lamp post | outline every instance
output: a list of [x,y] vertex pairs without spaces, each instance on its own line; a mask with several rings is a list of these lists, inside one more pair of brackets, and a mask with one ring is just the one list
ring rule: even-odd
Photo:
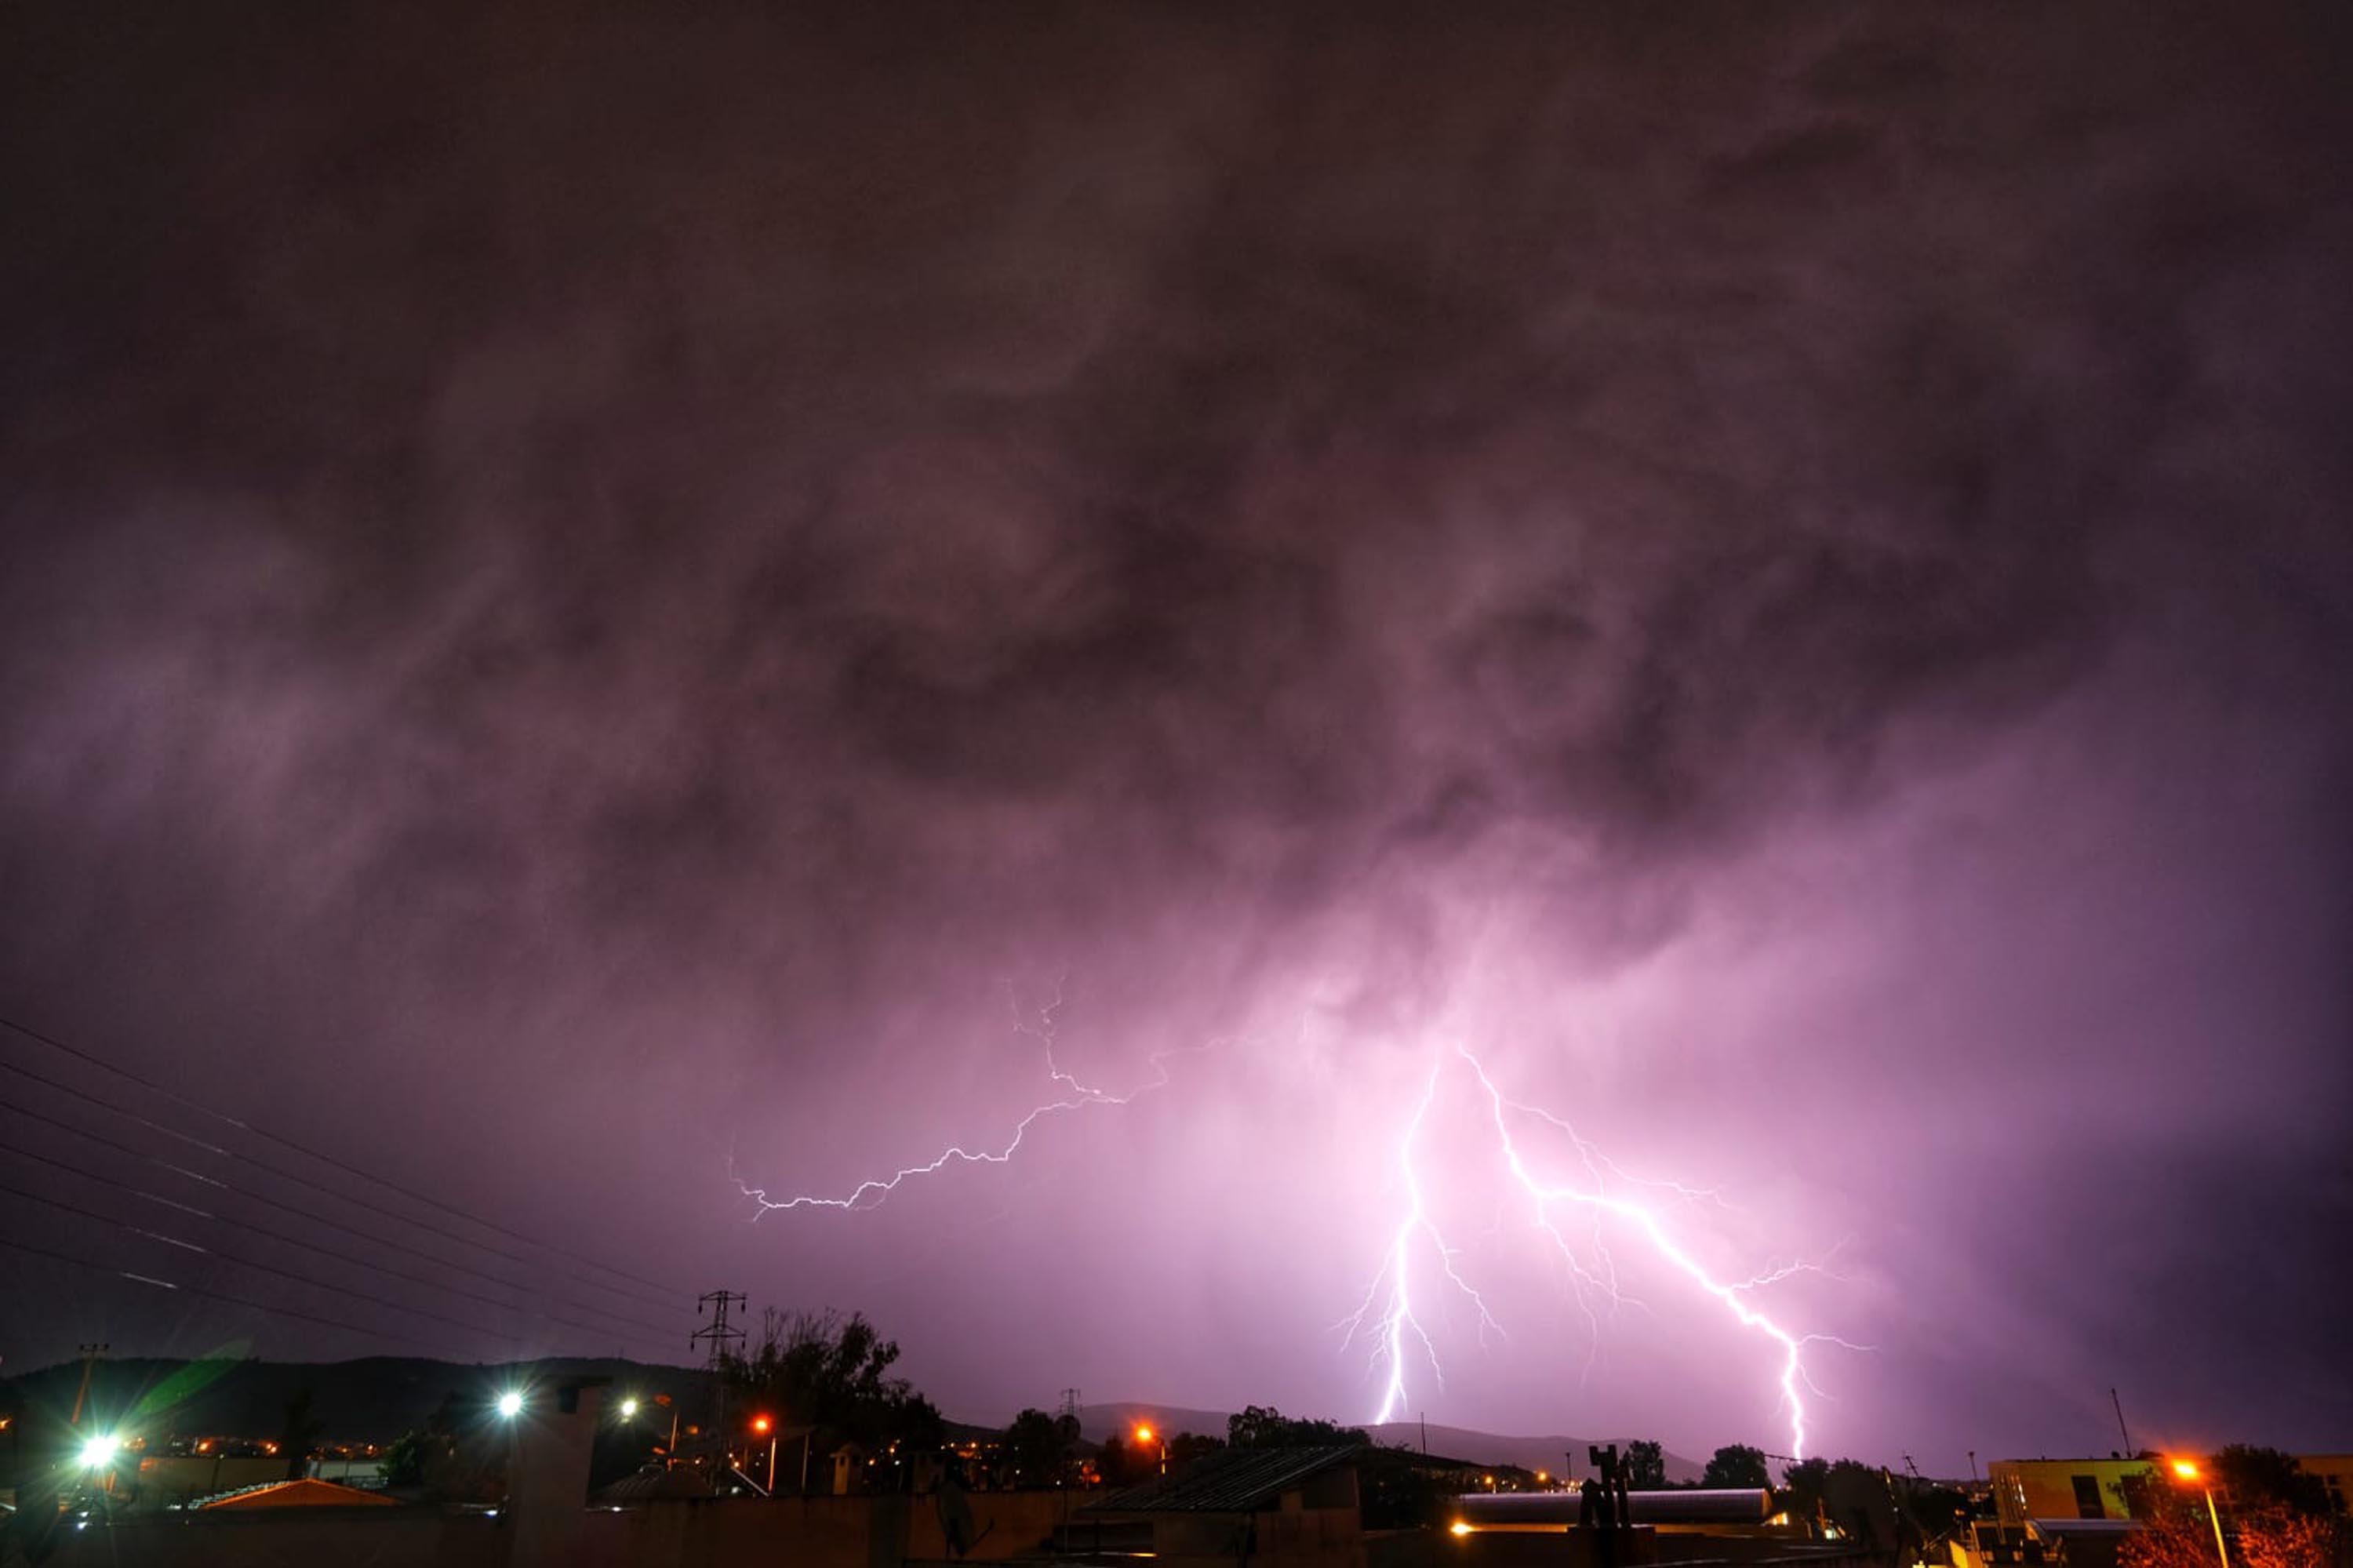
[[771,1418],[764,1414],[755,1417],[752,1425],[754,1435],[766,1435],[770,1438],[766,1480],[766,1492],[773,1499],[776,1471],[778,1435]]
[[2228,1552],[2211,1488],[2205,1481],[2198,1465],[2188,1459],[2174,1459],[2169,1466],[2178,1478],[2199,1484],[2205,1500],[2221,1568],[2229,1568]]
[[1166,1437],[1156,1434],[1154,1428],[1147,1425],[1140,1425],[1134,1430],[1134,1436],[1139,1443],[1147,1444],[1158,1443],[1158,1469],[1161,1476],[1166,1478],[1167,1464],[1167,1446]]

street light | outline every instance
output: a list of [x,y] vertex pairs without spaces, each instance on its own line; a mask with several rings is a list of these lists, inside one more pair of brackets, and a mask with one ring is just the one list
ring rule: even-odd
[[618,1407],[618,1414],[623,1421],[633,1421],[640,1408],[639,1401],[632,1396],[623,1398]]
[[495,1403],[495,1410],[500,1416],[511,1420],[518,1417],[523,1407],[524,1402],[522,1394],[518,1391],[511,1390],[501,1394]]
[[2182,1480],[2198,1484],[2204,1497],[2221,1568],[2230,1568],[2227,1549],[2211,1489],[2204,1481],[2199,1466],[2188,1458],[2176,1458],[2170,1462],[2170,1467],[2177,1478]]
[[113,1435],[102,1435],[90,1437],[84,1442],[79,1450],[79,1461],[82,1467],[93,1469],[110,1465],[115,1457],[121,1446],[120,1439]]
[[766,1491],[772,1498],[774,1493],[777,1458],[777,1446],[780,1435],[776,1431],[772,1419],[765,1414],[754,1417],[752,1423],[752,1429],[755,1436],[768,1436],[770,1440],[766,1483]]
[[1149,1445],[1157,1441],[1159,1459],[1159,1473],[1165,1478],[1167,1467],[1167,1446],[1165,1437],[1158,1437],[1152,1426],[1140,1424],[1134,1428],[1134,1436],[1138,1443]]

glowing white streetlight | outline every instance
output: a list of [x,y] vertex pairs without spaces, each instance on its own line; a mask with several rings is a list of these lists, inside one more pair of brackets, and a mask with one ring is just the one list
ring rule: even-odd
[[80,1465],[86,1468],[97,1468],[111,1464],[121,1446],[119,1438],[111,1435],[102,1435],[89,1438],[83,1443],[79,1451]]
[[494,1407],[501,1416],[511,1419],[519,1415],[523,1407],[523,1396],[520,1392],[509,1391],[500,1395]]
[[624,1420],[631,1420],[637,1415],[640,1408],[639,1401],[634,1397],[625,1397],[618,1406],[619,1414]]

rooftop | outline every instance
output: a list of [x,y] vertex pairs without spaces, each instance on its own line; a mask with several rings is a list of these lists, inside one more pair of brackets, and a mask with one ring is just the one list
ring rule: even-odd
[[1085,1512],[1250,1512],[1272,1506],[1282,1494],[1326,1469],[1357,1461],[1367,1452],[1365,1445],[1228,1450],[1195,1462],[1177,1475],[1113,1492],[1086,1506]]

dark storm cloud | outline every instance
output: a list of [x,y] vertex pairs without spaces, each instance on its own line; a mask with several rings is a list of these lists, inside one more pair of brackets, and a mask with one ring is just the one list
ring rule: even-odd
[[[231,1037],[329,1024],[371,1042],[434,1037],[393,1098],[432,1105],[431,1063],[461,1049],[501,1088],[557,1076],[644,1097],[711,1074],[754,1127],[782,1090],[914,1083],[1008,973],[1034,988],[1075,967],[1142,1053],[1226,1029],[1347,950],[1334,1007],[1402,1042],[1459,987],[1449,909],[1505,903],[1575,970],[1603,974],[1669,942],[1746,855],[1971,767],[2150,649],[2250,682],[2283,732],[2342,720],[2344,464],[2316,408],[2345,392],[2346,308],[2327,273],[2348,237],[2325,65],[2342,46],[2306,18],[1887,16],[1217,18],[1140,8],[595,19],[493,16],[21,17],[7,169],[26,232],[8,261],[4,870],[42,912],[10,941],[12,983],[79,1015],[117,972],[154,990],[102,1015],[134,1037],[192,1006]],[[1825,1074],[1882,1044],[1823,1042]]]

